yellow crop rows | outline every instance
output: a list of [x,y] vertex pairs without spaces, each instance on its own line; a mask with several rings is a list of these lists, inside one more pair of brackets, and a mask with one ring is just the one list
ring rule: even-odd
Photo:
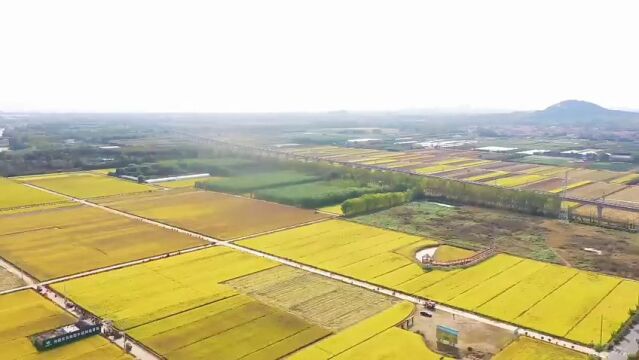
[[342,331],[335,335],[321,341],[294,354],[290,359],[327,359],[339,354],[390,328],[399,324],[414,312],[414,304],[406,302],[402,302],[372,317],[362,321]]
[[[616,287],[578,324],[565,336],[569,339],[572,339],[587,344],[601,344],[601,340],[606,341],[627,319],[628,311],[637,309],[639,305],[639,284],[635,281],[627,280],[622,282]],[[602,334],[602,339],[597,335]]]
[[106,212],[102,210],[85,206],[74,206],[12,215],[0,216],[0,255],[23,269],[40,280],[44,280],[80,272],[199,245],[205,242],[191,237]]
[[19,180],[25,182],[67,195],[80,198],[91,198],[148,191],[154,190],[154,187],[99,174],[88,172],[82,172],[78,173],[70,173],[36,177],[22,178]]
[[241,241],[240,244],[282,256],[299,260],[309,264],[358,278],[369,280],[409,265],[419,268],[414,262],[402,255],[392,252],[395,250],[416,243],[433,245],[437,242],[425,240],[419,237],[339,220],[330,220],[311,225]]
[[630,173],[614,179],[610,181],[611,183],[620,184],[626,184],[635,182],[639,180],[639,174],[635,173]]
[[[620,283],[621,279],[603,275],[581,272],[536,304],[522,315],[515,319],[515,322],[526,327],[542,330],[553,335],[564,336],[586,316],[605,297]],[[628,316],[628,309],[619,309],[618,311]]]
[[24,207],[39,205],[44,204],[66,202],[64,198],[31,188],[24,185],[5,178],[0,177],[0,210],[4,209]]
[[128,330],[129,334],[164,356],[173,359],[211,358],[222,359],[236,359],[249,355],[254,358],[279,358],[330,334],[330,332],[291,314],[267,305],[238,292],[223,282],[277,266],[274,262],[221,247],[208,249],[53,285],[55,289],[64,293],[90,311],[113,321],[116,326]]
[[525,337],[521,337],[509,345],[495,356],[492,360],[511,360],[515,359],[520,360],[588,360],[588,355],[544,342],[535,340]]
[[182,189],[140,195],[101,199],[100,203],[110,207],[167,223],[218,238],[226,240],[268,231],[329,217],[330,216],[313,211],[230,195],[206,191],[182,191]]
[[508,188],[520,186],[543,180],[547,178],[547,177],[539,175],[533,174],[535,175],[518,175],[492,180],[485,182],[494,185]]
[[632,293],[634,288],[623,286],[613,291],[623,279],[581,271],[561,266],[500,254],[471,267],[449,271],[435,270],[427,272],[413,261],[415,251],[435,244],[431,241],[400,233],[338,220],[331,220],[319,223],[241,241],[241,245],[288,258],[331,271],[437,301],[554,335],[564,337],[575,327],[573,339],[581,342],[597,334],[589,324],[596,315],[588,316],[594,308],[595,313],[603,311],[610,315],[603,341],[607,342],[615,329],[628,318],[628,308],[635,304],[635,299],[619,303],[614,300],[616,293]]
[[44,352],[38,352],[27,337],[31,335],[73,323],[77,320],[52,303],[31,290],[26,290],[0,296],[0,345],[3,359],[17,360],[44,359],[58,360],[81,359],[95,359],[99,360],[132,359],[122,351],[100,336],[96,336]]

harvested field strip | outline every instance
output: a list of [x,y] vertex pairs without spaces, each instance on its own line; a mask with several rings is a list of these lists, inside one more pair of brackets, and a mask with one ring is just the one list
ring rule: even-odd
[[566,193],[570,196],[579,197],[589,199],[597,199],[602,197],[607,196],[620,190],[625,188],[625,185],[617,184],[613,184],[601,182],[596,182],[569,191]]
[[558,346],[526,337],[519,337],[518,339],[509,345],[503,350],[495,355],[492,359],[495,360],[512,360],[514,359],[521,360],[588,360],[589,359],[588,355]]
[[563,175],[568,171],[572,170],[574,168],[562,167],[554,166],[549,168],[534,172],[535,175],[541,175],[550,177]]
[[470,177],[464,178],[464,180],[469,181],[484,181],[491,180],[503,177],[509,176],[511,173],[504,171],[492,171],[487,173]]
[[627,174],[620,177],[615,178],[609,181],[612,183],[619,184],[628,184],[635,183],[639,181],[639,174],[635,173],[629,173],[631,174]]
[[414,310],[414,304],[406,302],[401,302],[393,307],[354,325],[344,330],[333,336],[327,338],[294,354],[290,359],[326,359],[331,358],[348,350],[384,331],[397,325],[411,315]]
[[449,303],[452,299],[485,281],[505,271],[509,270],[519,263],[524,259],[512,256],[500,254],[475,266],[467,268],[432,285],[418,292],[418,295]]
[[564,189],[568,190],[575,189],[579,187],[587,185],[592,183],[593,182],[587,180],[585,181],[581,181],[570,184],[564,187],[563,186],[549,191],[549,192],[554,193],[559,193],[563,191],[564,191]]
[[219,193],[204,191],[184,191],[180,192],[169,191],[153,196],[149,196],[126,198],[118,198],[111,201],[102,201],[103,205],[201,233],[220,239],[226,240],[278,229],[307,222],[329,218],[327,214],[321,214],[311,210],[304,210],[288,206]]
[[0,268],[0,291],[17,288],[26,284],[23,281],[12,273],[8,271],[1,267]]
[[10,209],[4,209],[0,210],[0,216],[28,213],[44,211],[51,209],[55,209],[68,207],[81,206],[78,203],[69,201],[59,202],[51,204],[38,205],[28,206]]
[[[590,312],[605,297],[621,282],[620,278],[581,272],[580,273],[521,315],[515,321],[523,326],[543,331],[558,336],[564,336]],[[627,318],[628,313],[622,310]]]
[[0,177],[0,205],[0,209],[15,209],[23,207],[27,207],[37,205],[67,202],[64,198],[31,188],[24,185],[5,178]]
[[152,191],[156,189],[154,187],[133,182],[118,179],[114,177],[106,176],[88,172],[78,173],[68,174],[64,176],[48,177],[22,181],[63,194],[84,199],[122,194]]
[[510,188],[512,187],[516,187],[536,182],[541,181],[546,179],[546,177],[538,175],[517,175],[513,176],[500,178],[484,182],[487,183],[498,186]]
[[18,359],[22,360],[39,359],[65,360],[76,359],[130,359],[132,358],[100,336],[96,336],[44,352],[39,352],[32,344],[28,336],[41,332],[74,323],[76,319],[32,290],[26,290],[0,296],[0,344],[3,359]]
[[332,280],[300,270],[282,265],[226,282],[238,291],[249,295],[265,303],[285,310],[312,323],[335,331],[339,331],[388,308],[397,302],[392,298]]
[[530,308],[577,275],[578,270],[556,265],[548,264],[536,272],[531,274],[512,287],[506,290],[488,302],[478,307],[476,311],[494,318],[510,322],[512,322]]
[[631,185],[619,191],[608,195],[606,198],[606,201],[615,202],[621,204],[628,204],[637,206],[639,203],[639,186]]
[[603,333],[603,339],[604,343],[613,335],[628,318],[628,311],[637,309],[639,305],[639,283],[631,280],[623,281],[613,290],[581,321],[566,335],[566,338],[587,344],[600,344],[599,333]]
[[201,245],[203,241],[198,239],[120,216],[98,209],[85,206],[75,206],[0,217],[0,255],[40,280],[50,279],[178,250]]

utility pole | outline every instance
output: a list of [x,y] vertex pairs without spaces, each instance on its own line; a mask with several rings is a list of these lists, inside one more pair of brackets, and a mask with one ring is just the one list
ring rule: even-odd
[[565,209],[563,203],[564,203],[563,199],[565,199],[567,193],[568,181],[568,172],[571,170],[566,170],[565,173],[563,185],[563,188],[561,192],[559,220],[569,224],[570,220],[569,207],[567,203]]
[[603,326],[603,314],[601,315],[600,330],[600,340],[599,344],[602,345],[603,345],[602,342]]

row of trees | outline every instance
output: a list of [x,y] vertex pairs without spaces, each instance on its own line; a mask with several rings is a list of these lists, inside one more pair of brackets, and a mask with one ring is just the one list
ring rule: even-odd
[[393,192],[404,192],[409,190],[414,194],[419,194],[431,198],[435,198],[453,202],[511,210],[529,214],[555,217],[559,215],[561,208],[561,198],[555,194],[516,189],[501,188],[475,184],[464,183],[453,179],[419,176],[390,171],[372,171],[368,169],[353,168],[345,166],[334,165],[322,162],[308,162],[279,158],[269,154],[256,152],[248,149],[227,148],[223,145],[216,150],[226,154],[251,158],[263,164],[272,164],[269,166],[279,166],[300,171],[313,173],[330,178],[337,178],[352,179],[365,184],[377,184],[385,187],[386,191]]
[[422,181],[424,191],[426,196],[440,198],[461,203],[475,205],[505,209],[536,215],[551,216],[558,216],[561,209],[561,201],[560,197],[554,194],[524,190],[503,188],[465,183],[450,179],[424,177]]
[[346,200],[341,205],[342,212],[347,216],[352,216],[369,213],[390,208],[412,201],[414,192],[412,191],[406,191],[404,192],[393,192],[387,193],[367,194],[359,197]]

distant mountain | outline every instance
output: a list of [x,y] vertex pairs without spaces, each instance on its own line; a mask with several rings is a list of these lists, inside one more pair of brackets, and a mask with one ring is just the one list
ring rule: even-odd
[[531,120],[550,122],[590,123],[594,122],[605,121],[639,120],[639,113],[626,111],[615,110],[611,110],[590,102],[577,100],[566,100],[551,106],[543,110],[530,113],[528,117]]

